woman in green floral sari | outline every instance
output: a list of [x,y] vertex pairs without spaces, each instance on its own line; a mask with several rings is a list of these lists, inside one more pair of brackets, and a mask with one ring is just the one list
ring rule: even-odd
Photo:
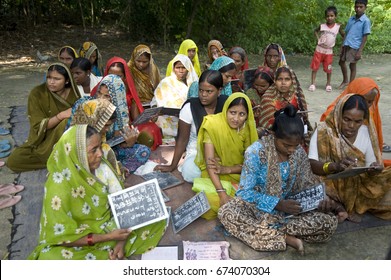
[[69,128],[63,135],[55,146],[49,158],[47,167],[49,172],[47,181],[45,185],[45,193],[40,224],[40,242],[28,259],[62,259],[66,260],[101,259],[122,259],[134,254],[141,254],[155,247],[164,233],[166,224],[165,220],[132,231],[125,229],[117,229],[108,202],[108,187],[102,181],[98,171],[102,164],[110,168],[111,172],[105,172],[105,176],[111,176],[115,179],[115,173],[109,163],[102,156],[101,143],[101,135],[93,128],[86,125],[76,125]]

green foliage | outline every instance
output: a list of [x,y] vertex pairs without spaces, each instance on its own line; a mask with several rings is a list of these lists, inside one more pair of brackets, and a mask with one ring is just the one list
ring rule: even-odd
[[[7,30],[13,28],[29,28],[43,24],[59,24],[80,25],[84,24],[86,28],[112,26],[127,32],[131,41],[156,42],[165,46],[176,47],[183,39],[192,38],[199,46],[200,50],[204,50],[209,40],[214,39],[219,39],[228,50],[232,46],[240,45],[250,53],[261,53],[266,45],[272,42],[280,44],[286,53],[299,53],[312,54],[316,44],[316,38],[313,32],[317,26],[325,21],[324,14],[326,7],[333,5],[337,7],[338,13],[337,21],[345,26],[350,16],[354,15],[354,0],[304,0],[300,1],[282,0],[154,0],[147,1],[127,0],[59,0],[55,1],[47,0],[2,0],[0,4],[1,30]],[[391,38],[388,34],[391,27],[391,0],[371,0],[368,5],[366,13],[372,22],[372,31],[365,48],[365,53],[391,53]],[[338,35],[336,49],[342,43]]]

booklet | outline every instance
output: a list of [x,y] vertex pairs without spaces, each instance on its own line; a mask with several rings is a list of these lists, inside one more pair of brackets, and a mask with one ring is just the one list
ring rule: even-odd
[[230,260],[229,255],[229,248],[230,244],[228,242],[224,241],[197,242],[183,241],[183,248],[184,252],[183,257],[184,260]]
[[290,200],[288,199],[294,200],[300,203],[302,208],[301,214],[302,213],[316,209],[321,201],[325,199],[325,186],[323,182],[310,187],[299,192],[286,197],[286,200]]

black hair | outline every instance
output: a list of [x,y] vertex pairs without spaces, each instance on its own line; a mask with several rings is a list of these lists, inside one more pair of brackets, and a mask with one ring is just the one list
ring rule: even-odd
[[243,62],[245,61],[247,55],[246,54],[245,50],[243,48],[239,47],[234,47],[229,50],[229,54],[228,54],[231,58],[231,55],[237,53],[235,54],[239,54]]
[[336,17],[338,13],[337,10],[338,9],[334,6],[330,6],[326,8],[325,12],[325,16],[327,16],[328,12],[333,12],[335,15]]
[[141,53],[138,57],[145,56],[150,60],[151,58],[151,54],[147,52],[145,52]]
[[274,131],[275,137],[279,139],[283,139],[290,138],[294,137],[303,138],[304,134],[304,125],[303,121],[301,117],[297,112],[296,108],[290,104],[284,108],[274,113],[275,120],[272,127],[272,131]]
[[125,75],[126,74],[124,66],[121,62],[115,62],[111,64],[109,68],[110,69],[114,67],[118,67],[123,71],[121,72]]
[[201,75],[198,82],[199,84],[203,82],[206,82],[212,85],[218,89],[222,88],[223,86],[223,79],[222,75],[219,71],[215,70],[205,70]]
[[368,118],[368,107],[364,97],[360,95],[355,94],[348,98],[345,103],[342,109],[342,113],[349,110],[354,109],[360,110],[364,112],[364,117],[365,119]]
[[87,59],[83,57],[78,57],[80,58],[75,58],[72,63],[70,67],[70,69],[77,67],[86,72],[87,70],[91,71],[91,67],[92,67],[90,62],[89,59]]
[[261,79],[263,79],[267,81],[269,85],[269,86],[273,84],[274,82],[273,77],[266,73],[267,72],[259,71],[260,72],[256,72],[254,77],[253,84],[255,80],[259,77]]
[[62,75],[64,76],[65,80],[65,88],[67,88],[71,87],[71,82],[70,77],[67,70],[62,66],[57,64],[53,64],[48,68],[47,73],[54,71],[56,71]]
[[355,1],[355,5],[358,4],[364,4],[366,8],[367,5],[367,2],[369,1],[366,0],[357,0]]
[[75,53],[73,49],[69,47],[65,47],[61,48],[59,53],[60,55],[64,52],[68,53],[71,56],[75,59],[76,58]]
[[271,44],[270,44],[266,50],[265,54],[266,52],[266,55],[268,51],[272,49],[276,50],[277,51],[279,55],[281,55],[279,49],[279,45],[274,43],[273,43]]
[[228,109],[234,106],[238,105],[242,105],[244,106],[247,113],[248,115],[249,110],[248,105],[246,99],[242,97],[237,97],[239,98],[236,98],[229,104]]
[[235,64],[233,63],[235,62],[233,62],[229,63],[229,64],[222,67],[218,70],[221,73],[225,73],[231,70],[235,70],[236,68]]
[[89,125],[87,125],[86,134],[86,140],[87,140],[92,136],[96,134],[99,134],[100,135],[98,131],[93,127]]
[[291,78],[292,79],[293,79],[292,74],[289,68],[284,66],[280,67],[279,67],[276,72],[275,75],[275,80],[277,80],[277,79],[281,73],[289,73],[289,74]]
[[[179,62],[183,64],[180,60],[178,60],[173,63],[173,68],[175,68],[176,64],[179,63]],[[185,68],[186,68],[186,67],[185,66]]]

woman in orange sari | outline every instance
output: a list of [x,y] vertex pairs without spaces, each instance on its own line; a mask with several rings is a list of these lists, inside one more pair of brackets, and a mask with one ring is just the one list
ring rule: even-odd
[[[379,147],[383,147],[383,152],[391,152],[391,148],[383,142],[382,124],[378,105],[380,98],[380,91],[379,87],[373,79],[366,77],[361,77],[352,81],[344,91],[328,106],[326,111],[321,115],[320,121],[325,121],[326,117],[330,114],[339,100],[344,96],[350,93],[358,94],[363,96],[367,102],[369,108],[370,118],[372,119],[376,129]],[[384,166],[391,166],[391,160],[383,160]]]

